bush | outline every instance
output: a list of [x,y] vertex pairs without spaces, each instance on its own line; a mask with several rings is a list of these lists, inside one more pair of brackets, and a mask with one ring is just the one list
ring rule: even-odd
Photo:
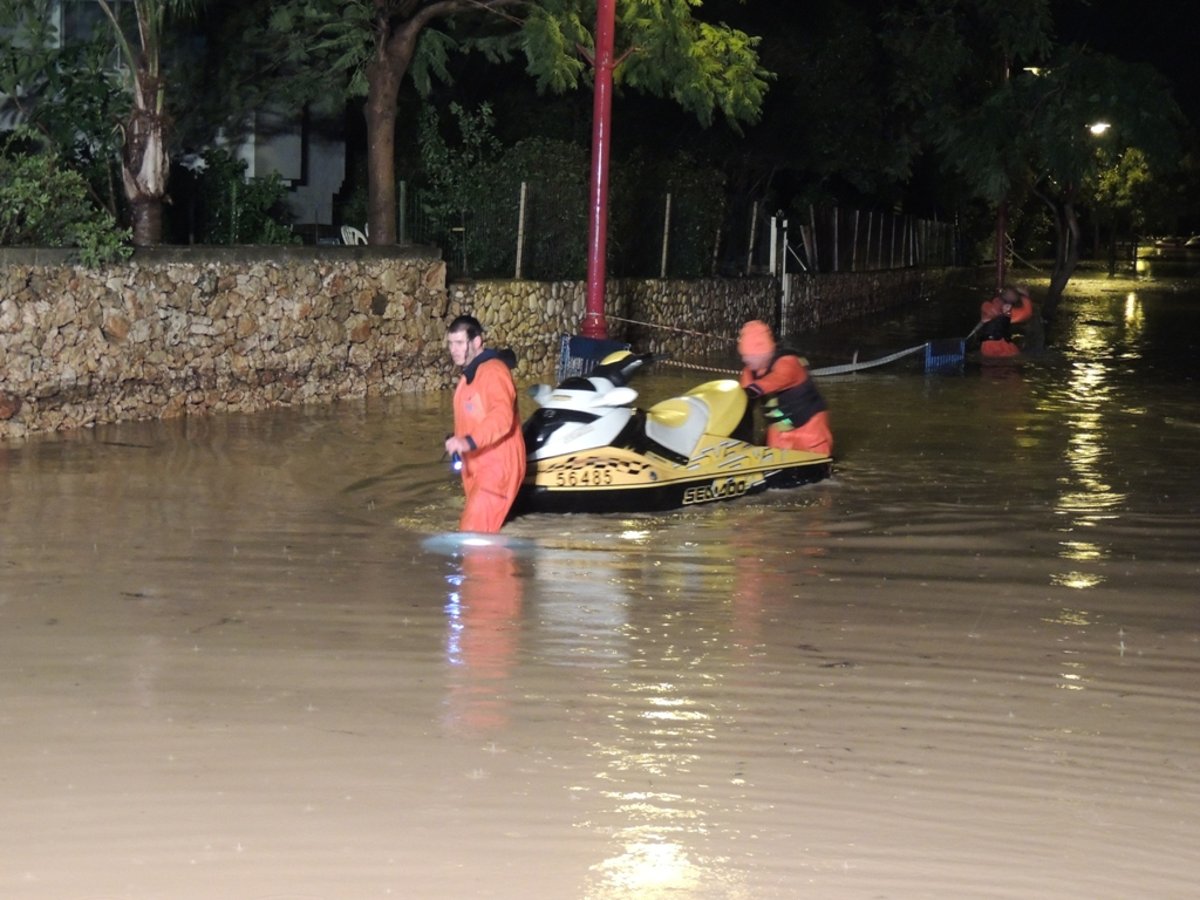
[[289,226],[285,202],[288,189],[277,172],[267,177],[245,178],[247,162],[234,158],[226,149],[205,150],[202,166],[196,176],[197,213],[195,235],[199,243],[223,245],[244,244],[297,244],[301,240]]
[[[429,238],[441,244],[453,276],[504,277],[514,274],[522,182],[527,183],[522,276],[535,279],[584,278],[587,267],[590,167],[590,150],[571,143],[545,138],[530,138],[503,149],[494,136],[491,109],[485,104],[473,113],[451,104],[460,138],[451,145],[441,136],[435,111],[427,111],[421,127],[422,160],[427,183],[420,194],[419,209],[429,223]],[[673,196],[667,273],[674,278],[711,275],[714,242],[723,218],[723,175],[686,157],[653,161],[637,155],[614,165],[610,182],[607,266],[615,277],[655,277],[660,273],[664,199],[668,191]]]
[[80,262],[90,266],[127,257],[132,251],[128,230],[119,228],[108,212],[100,209],[90,200],[87,186],[82,175],[73,170],[64,168],[56,154],[38,147],[33,134],[26,129],[20,128],[0,140],[0,245],[23,246],[71,247],[78,248]]
[[665,198],[670,192],[671,206],[667,254],[667,276],[679,278],[705,277],[712,274],[715,240],[724,218],[725,178],[719,171],[699,163],[684,154],[671,159],[648,159],[638,152],[615,167],[611,181],[609,243],[612,274],[617,277],[657,277],[661,270]]

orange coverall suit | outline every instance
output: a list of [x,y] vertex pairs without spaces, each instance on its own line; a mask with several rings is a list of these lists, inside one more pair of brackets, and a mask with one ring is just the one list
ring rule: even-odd
[[466,499],[459,530],[490,533],[499,531],[509,512],[525,474],[526,452],[518,414],[515,386],[508,366],[492,349],[485,349],[464,369],[454,394],[455,435],[466,439],[473,449],[462,454],[462,477]]
[[767,431],[767,445],[776,448],[803,450],[826,455],[832,455],[833,441],[826,404],[800,358],[791,352],[778,353],[764,372],[758,373],[745,366],[738,381],[752,399],[767,396],[775,396],[784,420],[778,424],[769,424]]
[[1026,294],[1019,294],[1017,302],[1012,305],[1006,314],[1005,309],[1006,304],[1002,297],[997,296],[981,304],[981,320],[984,324],[980,345],[980,352],[982,356],[990,358],[1005,358],[1014,356],[1020,353],[1020,349],[1011,339],[1011,325],[1017,325],[1029,321],[1034,313],[1031,299]]

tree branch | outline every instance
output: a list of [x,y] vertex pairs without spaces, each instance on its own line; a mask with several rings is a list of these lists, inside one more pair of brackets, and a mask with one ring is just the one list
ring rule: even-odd
[[[401,48],[407,43],[415,43],[421,31],[437,19],[450,17],[461,12],[471,11],[490,12],[519,24],[520,20],[500,11],[504,7],[521,5],[528,0],[436,0],[428,5],[416,8],[416,2],[405,3],[399,9],[400,17],[404,17],[405,10],[413,10],[400,24],[392,27],[390,36],[385,39],[383,49],[388,59],[406,55]],[[385,0],[376,0],[377,8],[383,7]]]

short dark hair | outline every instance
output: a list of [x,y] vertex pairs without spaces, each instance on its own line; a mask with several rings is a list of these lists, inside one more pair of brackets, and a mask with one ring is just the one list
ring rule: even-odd
[[472,340],[483,335],[484,331],[483,327],[479,321],[472,316],[466,315],[460,315],[453,320],[448,327],[447,332],[449,334],[465,331],[469,340]]

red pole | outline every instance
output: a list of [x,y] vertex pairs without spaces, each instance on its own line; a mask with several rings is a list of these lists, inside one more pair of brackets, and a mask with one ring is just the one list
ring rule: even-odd
[[615,7],[615,0],[598,0],[594,68],[594,95],[591,178],[590,186],[591,210],[589,221],[589,246],[586,307],[581,332],[583,336],[591,338],[607,338],[607,329],[604,313],[608,179],[610,144]]

